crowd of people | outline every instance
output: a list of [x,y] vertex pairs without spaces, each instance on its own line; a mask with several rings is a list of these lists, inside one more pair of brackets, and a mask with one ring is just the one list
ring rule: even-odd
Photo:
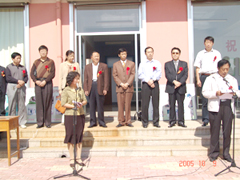
[[[91,54],[92,63],[85,66],[83,84],[81,81],[79,64],[74,61],[74,52],[69,49],[66,53],[66,60],[60,65],[59,78],[59,91],[62,106],[66,108],[65,115],[62,121],[64,122],[66,133],[64,143],[67,143],[70,155],[70,166],[73,166],[73,144],[77,143],[77,159],[78,163],[84,165],[81,161],[81,153],[83,133],[85,122],[85,118],[83,106],[87,104],[87,96],[89,100],[90,112],[90,123],[88,128],[92,128],[98,125],[104,128],[108,128],[104,119],[104,101],[109,89],[109,74],[107,64],[100,62],[100,53],[95,51]],[[221,56],[220,52],[212,48],[214,43],[214,38],[209,36],[204,39],[205,49],[198,53],[194,64],[196,68],[196,85],[201,88],[202,106],[202,116],[203,126],[207,126],[210,121],[211,141],[209,157],[212,162],[217,159],[219,155],[219,132],[222,119],[224,141],[223,142],[223,157],[231,163],[232,159],[229,153],[231,134],[231,127],[233,115],[232,108],[233,103],[232,98],[229,94],[238,93],[238,81],[228,73],[231,64],[226,60],[221,60]],[[14,116],[18,111],[19,119],[19,126],[26,129],[27,113],[25,104],[26,94],[26,84],[28,80],[28,73],[25,67],[21,64],[21,54],[17,53],[13,53],[11,57],[13,62],[5,68],[0,66],[1,75],[0,82],[0,114],[5,116],[5,93],[8,97],[8,114]],[[53,60],[48,57],[48,48],[42,44],[39,48],[40,59],[35,60],[31,68],[30,76],[35,84],[36,104],[36,112],[37,128],[41,128],[45,126],[51,129],[51,115],[53,91],[53,85],[52,80],[55,76],[55,64]],[[180,60],[181,50],[177,47],[172,47],[171,52],[172,60],[166,62],[164,68],[167,81],[165,93],[168,93],[170,109],[169,118],[169,129],[176,125],[186,128],[184,117],[184,102],[186,90],[186,83],[188,76],[188,66],[187,62]],[[153,58],[154,54],[154,47],[146,47],[145,52],[146,58],[141,61],[138,71],[138,78],[142,83],[142,110],[141,119],[143,128],[147,128],[149,123],[148,114],[148,110],[150,99],[152,96],[153,114],[153,126],[160,129],[159,118],[159,81],[162,76],[162,68],[161,63]],[[113,64],[112,74],[113,78],[116,83],[116,89],[118,109],[118,123],[117,128],[124,126],[133,127],[131,120],[131,105],[134,89],[133,82],[135,78],[135,63],[127,59],[127,50],[121,47],[118,52],[119,61]],[[75,110],[77,118],[75,143],[73,137],[73,120]],[[177,100],[178,107],[178,116],[176,116],[175,105]],[[78,109],[74,110],[74,101],[75,102]],[[96,107],[97,105],[98,118],[96,118]]]

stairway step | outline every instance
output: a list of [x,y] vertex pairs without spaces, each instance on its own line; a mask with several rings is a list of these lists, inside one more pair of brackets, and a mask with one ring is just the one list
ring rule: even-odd
[[[82,151],[82,155],[83,159],[89,157],[95,156],[104,157],[112,157],[114,156],[119,157],[124,156],[129,157],[138,156],[142,157],[151,156],[157,157],[156,156],[205,156],[207,157],[208,153],[208,148],[200,145],[196,145],[194,146],[162,146],[158,147],[154,146],[142,147],[117,147],[119,148],[113,147],[95,147],[91,148],[87,147],[83,147]],[[51,158],[55,157],[57,158],[65,157],[69,158],[69,154],[66,145],[65,147],[57,148],[40,148],[32,147],[22,151],[20,155],[24,158],[52,157]],[[239,156],[240,154],[240,146],[238,145],[236,146],[235,147],[235,155]],[[230,154],[232,154],[232,149],[230,149]],[[0,154],[5,154],[5,158],[6,156],[7,158],[6,153],[2,153]],[[198,160],[202,160],[204,159],[200,159]],[[183,161],[185,160],[184,158]]]
[[[124,126],[120,128],[115,128],[119,121],[115,121],[107,123],[108,128],[103,128],[98,126],[93,128],[87,128],[89,122],[85,122],[84,137],[101,137],[134,136],[138,137],[139,136],[160,137],[164,135],[173,136],[177,136],[186,135],[193,136],[210,135],[210,126],[204,127],[201,126],[201,121],[186,121],[187,128],[184,128],[176,126],[172,128],[168,128],[168,122],[164,121],[164,122],[160,121],[161,128],[154,128],[151,121],[148,128],[142,128],[142,125],[140,121],[134,121],[133,123],[134,127],[132,128]],[[65,126],[62,124],[53,124],[51,129],[47,128],[36,129],[36,124],[27,124],[28,127],[25,129],[20,129],[20,138],[26,138],[24,139],[31,138],[61,138],[65,137]],[[240,123],[236,122],[236,135],[240,133]],[[16,130],[11,130],[11,137],[16,138]]]
[[[86,147],[111,147],[132,146],[132,147],[139,146],[169,146],[174,145],[178,146],[193,145],[198,145],[209,146],[210,142],[210,136],[208,135],[203,136],[199,137],[193,136],[184,135],[186,136],[176,137],[163,136],[161,137],[93,137],[84,137],[83,140],[83,146]],[[64,147],[65,145],[63,142],[63,138],[32,138],[34,139],[29,139],[28,144],[29,142],[29,147]],[[236,136],[235,142],[240,144],[240,137]],[[222,138],[220,136],[220,143],[222,142]]]

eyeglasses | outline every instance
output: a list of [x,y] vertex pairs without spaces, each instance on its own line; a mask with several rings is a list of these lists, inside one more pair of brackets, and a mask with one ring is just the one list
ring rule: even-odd
[[179,54],[179,52],[172,52],[172,54]]

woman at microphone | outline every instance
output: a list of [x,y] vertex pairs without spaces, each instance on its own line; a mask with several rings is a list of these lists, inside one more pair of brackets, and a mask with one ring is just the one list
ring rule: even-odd
[[[67,143],[68,151],[69,149],[70,159],[70,166],[74,168],[74,146],[73,127],[74,109],[73,111],[74,105],[73,101],[77,101],[76,123],[76,148],[77,146],[76,153],[76,159],[78,164],[84,167],[84,163],[82,163],[81,158],[82,143],[83,133],[85,122],[85,118],[83,106],[87,104],[87,100],[85,96],[84,92],[82,88],[77,85],[80,81],[80,74],[77,72],[72,71],[68,73],[66,80],[67,86],[63,91],[61,97],[61,103],[63,107],[66,107],[65,116],[65,122],[64,122],[66,134],[65,136],[64,143]],[[77,96],[77,100],[76,99]]]

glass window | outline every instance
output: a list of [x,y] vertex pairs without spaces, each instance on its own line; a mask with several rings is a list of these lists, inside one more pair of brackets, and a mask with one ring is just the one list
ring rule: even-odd
[[21,64],[25,65],[24,54],[24,21],[23,16],[24,18],[23,12],[23,8],[0,8],[0,52],[1,66],[5,67],[12,62],[11,55],[14,52],[18,52],[22,55],[22,59]]
[[139,5],[116,5],[114,6],[81,6],[77,7],[77,29],[78,33],[89,32],[100,32],[121,31],[138,31],[139,29]]
[[204,49],[204,38],[208,36],[213,36],[215,41],[213,48],[218,50],[221,54],[223,59],[224,58],[229,60],[231,64],[231,68],[229,72],[231,74],[237,78],[240,83],[240,70],[239,66],[240,66],[239,60],[240,54],[239,55],[240,49],[240,18],[239,20],[240,14],[240,2],[226,3],[218,3],[214,3],[208,4],[210,3],[200,4],[193,4],[194,28],[194,49],[195,57],[200,50]]

